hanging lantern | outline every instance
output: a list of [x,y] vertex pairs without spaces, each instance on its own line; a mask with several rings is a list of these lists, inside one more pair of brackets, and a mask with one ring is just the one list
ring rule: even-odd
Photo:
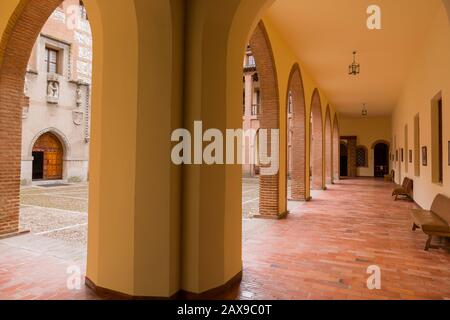
[[359,74],[360,72],[360,64],[356,62],[356,51],[354,51],[353,54],[353,62],[350,66],[349,64],[349,75],[355,75],[355,76]]

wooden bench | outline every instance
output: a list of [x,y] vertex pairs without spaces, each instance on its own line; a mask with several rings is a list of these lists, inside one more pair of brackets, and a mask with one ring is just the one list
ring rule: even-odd
[[402,185],[394,189],[392,196],[395,196],[395,201],[397,201],[400,196],[402,196],[412,200],[413,182],[414,181],[410,179],[406,177],[405,177]]
[[428,239],[426,243],[425,250],[427,251],[431,248],[440,248],[437,246],[432,246],[431,242],[434,236],[444,238],[450,238],[450,198],[440,194],[434,199],[431,210],[427,210],[413,209],[411,213],[413,220],[413,231],[419,228],[426,234],[428,235]]

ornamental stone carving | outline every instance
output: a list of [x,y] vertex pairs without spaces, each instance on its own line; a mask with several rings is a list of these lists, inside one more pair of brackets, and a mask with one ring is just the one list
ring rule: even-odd
[[59,80],[57,75],[55,74],[50,74],[48,75],[47,84],[47,102],[53,104],[58,104],[59,100],[60,92]]
[[81,86],[77,86],[76,95],[76,103],[79,108],[82,105],[83,101],[83,97],[82,90]]
[[83,112],[75,111],[73,111],[72,116],[73,116],[73,120],[74,124],[79,126],[80,125],[84,122],[83,121],[84,116]]

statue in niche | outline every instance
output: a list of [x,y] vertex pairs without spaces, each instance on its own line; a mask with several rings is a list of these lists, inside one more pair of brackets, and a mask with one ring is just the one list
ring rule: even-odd
[[48,83],[48,96],[52,98],[58,98],[59,96],[59,86],[57,82],[52,81]]
[[56,81],[50,81],[48,82],[47,93],[47,99],[49,103],[57,103],[59,98],[59,83]]

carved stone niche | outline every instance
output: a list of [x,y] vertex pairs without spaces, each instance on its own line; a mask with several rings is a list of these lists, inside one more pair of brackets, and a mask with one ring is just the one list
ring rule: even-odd
[[80,125],[82,124],[84,116],[83,112],[75,111],[73,111],[72,116],[73,116],[73,120],[74,124],[79,126]]
[[48,74],[47,81],[47,102],[51,104],[58,104],[59,101],[60,91],[59,77],[55,74]]

